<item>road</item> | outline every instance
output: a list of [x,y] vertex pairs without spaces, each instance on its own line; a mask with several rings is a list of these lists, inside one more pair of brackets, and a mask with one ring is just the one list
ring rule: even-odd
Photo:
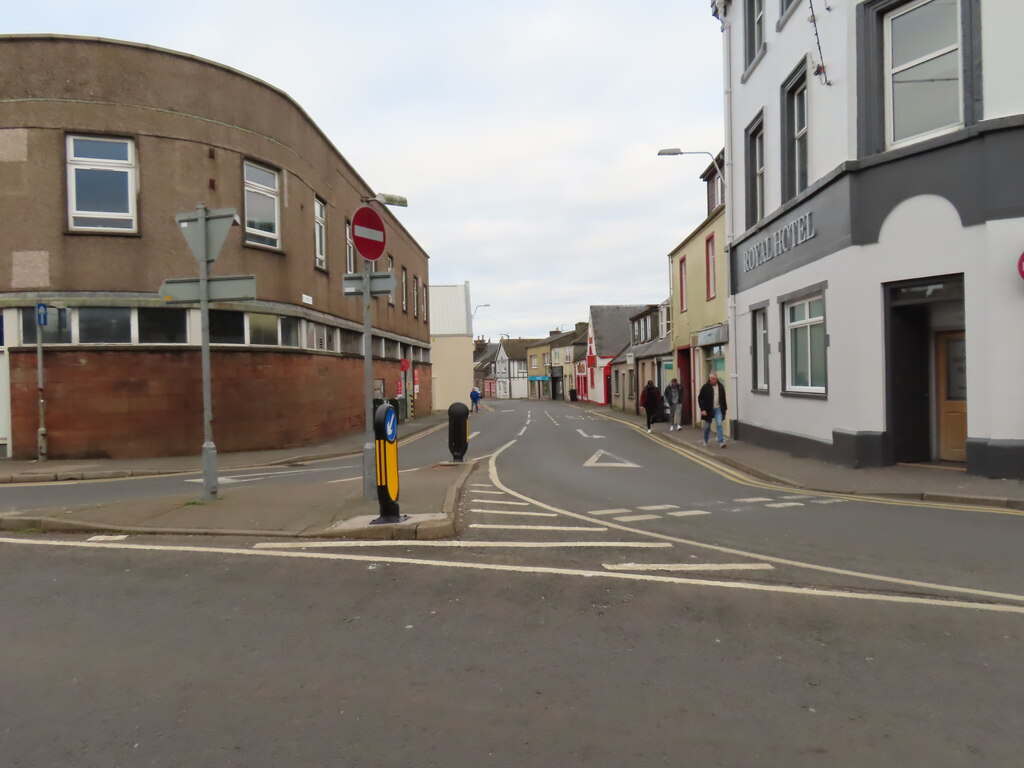
[[[4,662],[0,667],[0,740],[9,766],[557,765],[1018,766],[1024,695],[1019,684],[1024,622],[1019,516],[914,503],[869,501],[771,486],[707,462],[703,452],[563,404],[513,402],[472,417],[471,456],[482,457],[461,502],[458,542],[296,542],[170,537],[88,541],[86,536],[10,536],[0,539]],[[447,439],[443,429],[401,448],[405,467],[436,460]],[[299,467],[323,472],[262,478],[251,482],[337,481],[353,469],[327,462]]]

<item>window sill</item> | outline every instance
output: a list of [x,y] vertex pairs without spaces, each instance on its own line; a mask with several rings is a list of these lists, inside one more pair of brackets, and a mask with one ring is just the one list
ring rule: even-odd
[[110,230],[79,228],[65,228],[64,234],[70,236],[86,236],[140,238],[142,233],[137,229],[133,231],[125,230]]
[[828,398],[827,391],[819,392],[810,392],[787,390],[785,390],[779,393],[781,396],[786,397],[802,398],[806,399],[827,400]]
[[767,44],[763,42],[758,52],[748,64],[740,79],[740,84],[745,84],[755,69],[765,56],[767,51]]
[[757,388],[753,388],[750,390],[752,394],[766,396],[770,394],[770,390]]
[[326,275],[330,275],[329,270],[326,266],[314,265],[315,271],[322,273]]
[[802,0],[794,0],[791,4],[788,9],[785,10],[777,22],[775,28],[776,32],[780,32],[789,20],[794,14],[798,6],[801,4]]
[[271,246],[247,241],[243,241],[242,245],[244,248],[253,249],[258,251],[272,253],[283,256],[286,256],[286,252],[278,246]]

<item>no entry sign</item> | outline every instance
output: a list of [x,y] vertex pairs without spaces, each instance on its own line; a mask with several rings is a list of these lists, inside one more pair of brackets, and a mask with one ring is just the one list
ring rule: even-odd
[[380,215],[374,210],[366,205],[356,211],[352,220],[352,232],[354,244],[357,251],[365,260],[376,261],[384,252],[386,243],[384,223]]
[[1024,254],[1023,252],[1018,262],[1018,271],[1022,279],[1024,279]]

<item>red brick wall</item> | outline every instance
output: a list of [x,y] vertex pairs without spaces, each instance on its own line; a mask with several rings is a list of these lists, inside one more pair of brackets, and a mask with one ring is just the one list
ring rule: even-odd
[[[101,350],[81,348],[45,349],[46,420],[51,458],[111,458],[198,454],[202,444],[202,400],[200,354],[197,349],[163,350]],[[363,430],[362,359],[304,352],[217,349],[212,353],[214,438],[219,452],[300,446]],[[13,458],[35,457],[37,424],[36,363],[34,349],[10,349]],[[424,365],[415,411],[422,416],[430,412],[430,368]],[[374,375],[392,383],[399,376],[399,363],[375,361]]]

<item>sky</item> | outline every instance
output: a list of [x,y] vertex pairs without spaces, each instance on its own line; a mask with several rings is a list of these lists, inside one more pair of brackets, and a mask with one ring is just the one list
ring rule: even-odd
[[404,195],[410,207],[390,209],[430,256],[429,281],[436,285],[469,282],[476,335],[497,341],[501,334],[536,338],[587,319],[590,304],[659,304],[669,293],[668,253],[705,219],[707,198],[699,175],[710,162],[708,156],[658,157],[660,147],[717,153],[724,143],[721,35],[707,0],[523,0],[513,3],[476,0],[361,2],[338,0],[142,3],[111,0],[100,5],[79,0],[9,4],[4,13],[2,33],[51,33],[106,37],[178,50],[228,65],[265,81],[292,96],[375,191]]

